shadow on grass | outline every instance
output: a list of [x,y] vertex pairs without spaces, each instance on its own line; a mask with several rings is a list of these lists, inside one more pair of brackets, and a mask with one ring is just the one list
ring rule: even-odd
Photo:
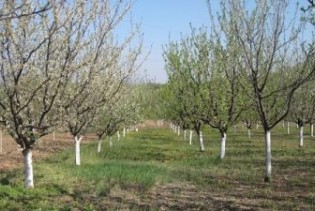
[[16,185],[16,179],[18,178],[18,174],[17,170],[5,171],[1,170],[0,173],[0,185]]

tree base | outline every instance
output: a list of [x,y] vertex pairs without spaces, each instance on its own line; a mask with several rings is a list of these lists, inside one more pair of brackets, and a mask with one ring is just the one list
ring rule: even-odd
[[271,183],[271,178],[269,177],[265,177],[264,180],[264,182]]

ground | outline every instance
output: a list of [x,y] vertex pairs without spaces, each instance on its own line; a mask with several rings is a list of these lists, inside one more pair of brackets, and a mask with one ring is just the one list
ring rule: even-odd
[[[65,149],[65,147],[69,147],[73,146],[73,139],[69,133],[56,133],[55,136],[52,134],[47,135],[37,142],[34,148],[33,153],[33,158],[34,162],[44,157],[48,157],[52,155],[52,153],[59,152]],[[5,170],[12,169],[23,166],[23,157],[20,148],[12,138],[8,134],[4,133],[3,136],[2,152],[0,152],[0,170]],[[156,121],[147,120],[137,125],[139,128],[148,127],[153,128],[158,126],[158,122]],[[91,135],[87,135],[83,140],[83,142],[90,141],[96,138]]]
[[[36,173],[38,186],[46,188],[35,188],[33,192],[28,192],[29,208],[24,210],[30,210],[47,207],[57,210],[315,210],[314,178],[314,150],[315,143],[314,138],[306,137],[306,148],[299,148],[295,135],[290,136],[282,133],[282,128],[278,128],[278,135],[274,133],[273,164],[273,179],[271,184],[263,182],[263,136],[256,131],[256,140],[247,140],[244,132],[241,137],[237,134],[231,135],[229,141],[228,156],[224,162],[217,161],[213,155],[219,151],[219,142],[207,142],[207,152],[203,153],[196,151],[199,147],[190,148],[188,144],[182,145],[181,139],[170,131],[150,130],[132,134],[137,136],[137,145],[132,139],[114,143],[118,146],[112,151],[107,150],[102,157],[87,152],[93,151],[86,148],[86,157],[97,158],[103,162],[86,163],[85,168],[73,168],[66,164],[74,159],[60,154],[60,159],[50,161],[49,165],[40,165]],[[54,135],[50,134],[38,141],[33,151],[34,163],[65,149],[73,147],[73,142],[71,137],[67,132]],[[0,209],[21,210],[25,198],[23,190],[14,185],[22,183],[21,175],[16,183],[16,176],[4,175],[2,181],[3,186],[0,195]],[[3,135],[3,151],[0,155],[0,171],[22,167],[22,154],[15,142],[6,135]],[[145,173],[158,174],[157,178],[166,173],[173,177],[172,182],[158,182],[146,187],[140,182],[122,183],[126,171]],[[59,165],[61,159],[68,171],[76,175],[73,180],[68,180],[68,175],[64,172],[64,166],[60,165],[60,169],[55,167]],[[49,169],[60,170],[55,176],[46,180],[44,176]],[[151,128],[158,127],[152,121],[138,126]],[[117,171],[117,176],[109,176],[103,172],[111,172],[115,175],[115,166],[121,166]],[[88,135],[82,142],[86,143],[96,138]],[[49,196],[52,189],[58,193],[53,197]],[[211,140],[218,136],[213,130]],[[203,171],[204,161],[209,169]],[[150,141],[146,141],[146,137],[150,137]],[[63,183],[66,177],[68,182]],[[14,192],[16,189],[21,195]],[[110,161],[115,159],[117,163]],[[40,195],[41,200],[37,200]]]
[[[33,150],[33,158],[34,162],[50,156],[54,153],[59,152],[63,150],[67,147],[73,146],[73,140],[70,134],[66,133],[56,133],[55,135],[51,134],[47,135],[43,137],[38,141],[37,141],[35,146]],[[9,135],[4,133],[3,136],[3,141],[2,152],[0,152],[0,170],[7,170],[12,169],[23,166],[23,158],[22,153],[20,147],[16,143]],[[88,136],[82,141],[90,141],[94,136]]]

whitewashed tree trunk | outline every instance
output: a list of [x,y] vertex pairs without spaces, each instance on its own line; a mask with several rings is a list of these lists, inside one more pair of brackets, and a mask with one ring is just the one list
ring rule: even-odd
[[288,120],[287,125],[287,134],[290,134],[290,122]]
[[271,132],[269,131],[265,131],[265,169],[265,182],[270,182],[271,180],[271,175],[272,167],[271,160],[272,162],[271,145]]
[[304,127],[303,126],[299,126],[299,147],[303,147],[304,143],[304,138],[303,133]]
[[206,151],[205,150],[204,144],[202,131],[200,131],[199,136],[200,150],[200,151],[204,152],[202,151]]
[[282,123],[282,127],[285,128],[285,121],[283,119]]
[[311,136],[312,137],[314,137],[314,128],[313,123],[310,124],[310,128],[311,132],[310,130]]
[[82,140],[83,136],[78,137],[76,136],[74,137],[75,147],[75,165],[79,166],[81,162],[80,161],[80,144]]
[[177,135],[180,136],[180,131],[181,133],[180,129],[180,126],[177,126]]
[[126,133],[126,128],[124,126],[123,131],[123,136],[125,139]]
[[220,157],[222,160],[225,156],[226,142],[226,133],[223,133],[221,139],[221,144],[220,153]]
[[117,140],[120,141],[120,131],[117,131]]
[[194,131],[190,130],[189,140],[189,144],[192,145],[193,132]]
[[136,132],[138,132],[139,131],[138,127],[135,128]]
[[98,140],[97,153],[99,153],[101,152],[102,139],[100,139]]
[[109,143],[111,149],[113,145],[112,139],[111,135],[109,138]]
[[248,138],[251,139],[251,129],[248,128]]
[[32,156],[32,149],[27,148],[22,151],[24,158],[24,168],[25,180],[24,182],[25,188],[29,189],[34,188],[34,177],[33,173]]
[[259,124],[257,122],[256,127],[256,129],[259,129]]
[[184,130],[184,141],[186,141],[187,132],[188,131]]

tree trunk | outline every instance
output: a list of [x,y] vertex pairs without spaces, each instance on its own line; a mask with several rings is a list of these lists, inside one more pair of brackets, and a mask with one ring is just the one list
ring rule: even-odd
[[32,149],[28,148],[27,148],[22,151],[24,158],[24,172],[25,178],[24,185],[25,183],[25,188],[29,189],[34,188],[34,178],[33,173],[32,156]]
[[226,134],[224,131],[221,136],[221,146],[220,153],[220,157],[222,160],[225,156],[226,142]]
[[110,148],[113,146],[112,139],[111,135],[109,138],[109,142]]
[[120,141],[120,131],[117,131],[117,140]]
[[303,125],[299,125],[299,147],[303,147],[304,143],[303,130],[304,129]]
[[190,130],[189,143],[191,145],[192,145],[193,131],[194,130]]
[[265,177],[264,181],[266,182],[270,182],[271,180],[271,175],[272,167],[271,160],[272,162],[271,145],[271,132],[268,130],[266,130],[264,136],[265,134],[265,169]]
[[102,152],[101,151],[102,140],[101,137],[98,141],[97,152],[98,153]]
[[252,129],[248,128],[248,138],[251,139],[251,130]]
[[311,132],[311,137],[314,137],[314,130],[313,123],[311,123],[310,126],[310,131],[311,129],[310,134]]
[[184,141],[186,141],[187,132],[188,131],[184,130]]
[[287,125],[287,134],[290,134],[290,122],[288,120]]
[[199,139],[200,147],[200,151],[203,151],[201,152],[205,151],[203,137],[202,131],[200,131],[199,134]]
[[83,137],[82,136],[78,137],[76,136],[74,137],[75,147],[75,165],[79,166],[80,164],[80,144]]
[[126,128],[124,126],[123,131],[123,136],[125,139],[126,133]]
[[180,136],[180,126],[177,126],[177,135]]

